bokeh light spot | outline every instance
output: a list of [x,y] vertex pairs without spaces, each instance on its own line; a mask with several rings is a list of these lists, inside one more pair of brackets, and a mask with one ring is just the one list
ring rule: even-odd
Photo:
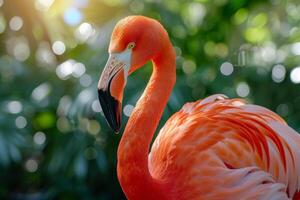
[[15,124],[17,128],[22,129],[26,127],[27,123],[27,122],[26,118],[22,116],[18,116],[15,121]]
[[280,115],[283,116],[283,117],[288,115],[289,113],[289,108],[287,104],[281,104],[276,108],[276,112]]
[[300,83],[300,66],[299,66],[295,68],[291,71],[290,76],[291,81],[296,84]]
[[22,28],[23,24],[23,20],[22,18],[18,16],[14,16],[14,18],[13,16],[9,22],[9,26],[11,30],[16,31],[20,30]]
[[222,58],[226,57],[228,54],[228,48],[226,44],[222,43],[217,43],[215,47],[216,53],[216,55]]
[[77,62],[74,60],[70,59],[60,64],[56,69],[56,73],[59,78],[63,80],[65,80],[69,78],[70,76],[71,75],[76,78],[78,78],[82,76],[86,72],[86,68],[84,64],[83,63]]
[[51,50],[49,43],[45,42],[40,42],[38,46],[38,48],[35,55],[37,62],[42,65],[47,65],[51,66],[55,65],[56,61],[56,57],[55,56]]
[[236,88],[236,92],[238,96],[243,97],[245,97],[249,95],[250,91],[250,89],[247,83],[243,82],[242,82],[238,84]]
[[91,106],[93,111],[98,113],[102,112],[102,110],[101,106],[99,102],[99,100],[95,100],[93,101]]
[[53,127],[55,123],[55,117],[53,113],[49,112],[45,112],[38,114],[38,115],[35,120],[36,124],[36,125],[42,129],[47,129]]
[[87,126],[87,130],[90,134],[95,135],[99,133],[101,129],[100,124],[99,125],[98,121],[94,120],[89,120]]
[[199,26],[202,22],[206,14],[206,9],[204,5],[200,3],[196,2],[189,4],[187,12],[185,16],[186,18],[186,23],[191,27],[195,27]]
[[68,113],[72,103],[72,101],[70,97],[71,96],[66,95],[62,97],[59,102],[57,110],[57,114],[60,116],[64,116],[68,115]]
[[206,42],[204,46],[204,50],[207,55],[212,56],[215,54],[215,43],[213,41],[209,41],[207,42]]
[[61,55],[65,52],[66,48],[64,43],[61,41],[55,41],[52,46],[52,48],[53,52],[57,55]]
[[280,64],[275,65],[272,69],[272,80],[277,83],[279,83],[283,81],[285,77],[286,73],[286,70],[284,66]]
[[85,72],[86,70],[86,68],[84,64],[77,62],[79,63],[75,63],[73,66],[73,68],[72,75],[77,78],[81,77]]
[[60,64],[56,69],[56,73],[59,78],[63,80],[66,80],[69,76],[70,75],[72,74],[73,70],[73,66],[75,63],[75,61],[71,59],[69,60],[68,60]]
[[236,24],[241,24],[247,19],[248,15],[248,10],[244,8],[239,9],[235,14],[234,13],[233,22]]
[[56,123],[56,125],[59,131],[65,133],[71,130],[71,126],[68,119],[64,117],[59,117]]
[[275,45],[267,45],[269,46],[264,46],[266,47],[260,49],[262,50],[260,51],[262,59],[267,62],[273,62],[276,58],[276,50],[274,46]]
[[232,64],[228,62],[224,62],[221,66],[220,69],[221,73],[226,76],[228,76],[232,74],[234,70],[234,68]]
[[80,83],[83,87],[87,87],[91,85],[92,81],[92,79],[90,75],[86,74],[84,74],[84,75],[80,77],[79,81]]
[[190,60],[185,60],[182,65],[183,72],[187,74],[190,74],[196,71],[196,65],[194,61]]
[[82,42],[86,42],[95,32],[95,31],[91,24],[90,24],[86,22],[82,23],[75,31],[75,36],[78,41]]
[[8,111],[13,114],[16,114],[21,112],[23,108],[22,104],[18,101],[12,101],[8,103],[7,106]]
[[68,24],[72,26],[76,25],[80,23],[83,17],[82,14],[79,9],[72,7],[71,7],[67,9],[64,14],[64,21]]
[[38,102],[41,101],[47,97],[50,93],[52,88],[50,84],[48,83],[42,83],[33,90],[31,95],[32,99]]
[[300,55],[300,42],[295,42],[297,43],[292,44],[291,50],[294,55]]
[[27,171],[32,173],[37,171],[38,167],[38,164],[36,160],[34,159],[28,159],[25,164],[25,168]]
[[253,43],[257,42],[261,42],[265,40],[267,37],[269,33],[268,29],[264,28],[260,28],[254,27],[256,28],[250,28],[246,29],[245,34],[244,32],[245,39],[249,41],[249,42],[253,42]]
[[266,26],[266,24],[268,20],[268,16],[264,13],[260,13],[258,14],[252,19],[251,24],[252,26],[259,27],[263,27],[265,24]]
[[30,50],[29,45],[25,42],[19,42],[14,46],[13,50],[13,54],[16,59],[20,61],[25,61],[30,55]]
[[91,101],[93,99],[94,95],[94,89],[93,91],[90,87],[89,89],[85,89],[80,92],[78,96],[78,98],[79,102],[83,103],[87,103]]
[[129,104],[128,103],[125,107],[124,105],[123,111],[124,115],[128,117],[130,117],[134,108],[134,106]]
[[33,139],[34,143],[38,145],[42,145],[44,144],[46,140],[46,136],[45,133],[41,132],[36,132],[33,137]]

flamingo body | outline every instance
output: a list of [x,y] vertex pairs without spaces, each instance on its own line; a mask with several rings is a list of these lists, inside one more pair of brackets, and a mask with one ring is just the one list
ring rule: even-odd
[[256,105],[250,105],[239,99],[227,99],[222,95],[214,95],[194,103],[188,103],[178,112],[171,117],[160,131],[152,147],[149,157],[150,172],[156,178],[170,183],[175,190],[171,192],[176,194],[176,199],[201,199],[220,200],[247,199],[283,200],[293,196],[299,189],[299,179],[300,165],[299,154],[300,140],[298,134],[290,128],[286,124],[279,116],[267,109]]
[[112,34],[109,50],[110,56],[101,76],[98,86],[99,99],[107,121],[114,131],[119,132],[121,124],[121,106],[124,88],[127,80],[127,76],[144,65],[150,59],[154,65],[152,75],[143,94],[137,103],[128,121],[118,148],[118,160],[117,173],[122,188],[128,199],[133,200],[259,200],[299,200],[300,178],[300,136],[277,115],[268,109],[259,106],[247,104],[241,99],[228,99],[223,95],[214,95],[193,103],[187,103],[165,123],[151,147],[151,142],[176,80],[176,57],[174,49],[166,31],[158,21],[142,16],[131,16],[123,19],[117,24]]

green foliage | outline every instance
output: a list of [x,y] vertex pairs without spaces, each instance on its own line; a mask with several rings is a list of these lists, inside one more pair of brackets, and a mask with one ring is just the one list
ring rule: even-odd
[[[138,14],[149,16],[158,19],[165,26],[175,47],[177,55],[177,82],[159,127],[186,102],[193,101],[215,93],[223,93],[231,97],[244,97],[250,102],[267,107],[284,117],[293,128],[300,131],[300,87],[298,83],[300,75],[296,70],[300,60],[300,27],[299,1],[271,0],[267,1],[215,0],[174,1],[164,0],[99,0],[37,1],[0,0],[0,146],[0,199],[125,199],[116,178],[116,151],[121,135],[114,135],[107,125],[101,113],[97,99],[97,81],[108,56],[107,50],[110,34],[117,20],[127,15]],[[144,89],[151,72],[149,64],[130,77],[125,92],[124,105],[134,105]],[[77,23],[68,21],[70,8],[83,14]],[[129,117],[123,115],[123,127]],[[70,17],[76,20],[76,13]]]

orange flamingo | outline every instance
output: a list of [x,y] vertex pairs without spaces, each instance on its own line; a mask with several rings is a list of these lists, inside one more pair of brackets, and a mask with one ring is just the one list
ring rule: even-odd
[[122,188],[128,199],[135,200],[275,200],[299,199],[300,178],[300,138],[296,131],[289,127],[284,120],[270,110],[259,106],[247,104],[242,99],[228,99],[223,95],[214,95],[193,103],[188,103],[179,111],[171,117],[160,131],[149,152],[150,144],[175,82],[176,77],[175,66],[175,53],[167,33],[161,24],[155,20],[141,16],[129,16],[118,22],[112,34],[109,49],[110,56],[99,81],[98,88],[99,99],[106,119],[112,129],[116,132],[120,130],[123,92],[127,80],[127,76],[151,60],[153,64],[153,72],[150,80],[143,94],[137,103],[133,112],[129,119],[118,148],[118,160],[117,173]]

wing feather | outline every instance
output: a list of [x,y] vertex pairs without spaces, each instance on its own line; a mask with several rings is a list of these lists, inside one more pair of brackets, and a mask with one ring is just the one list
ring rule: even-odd
[[246,104],[242,99],[228,99],[223,95],[213,95],[197,102],[185,104],[181,110],[172,116],[161,130],[153,144],[149,158],[149,169],[153,177],[170,184],[174,194],[181,195],[179,199],[285,199],[294,195],[300,188],[300,182],[299,178],[300,172],[300,137],[292,128],[288,127],[283,119],[268,109],[259,106]]

